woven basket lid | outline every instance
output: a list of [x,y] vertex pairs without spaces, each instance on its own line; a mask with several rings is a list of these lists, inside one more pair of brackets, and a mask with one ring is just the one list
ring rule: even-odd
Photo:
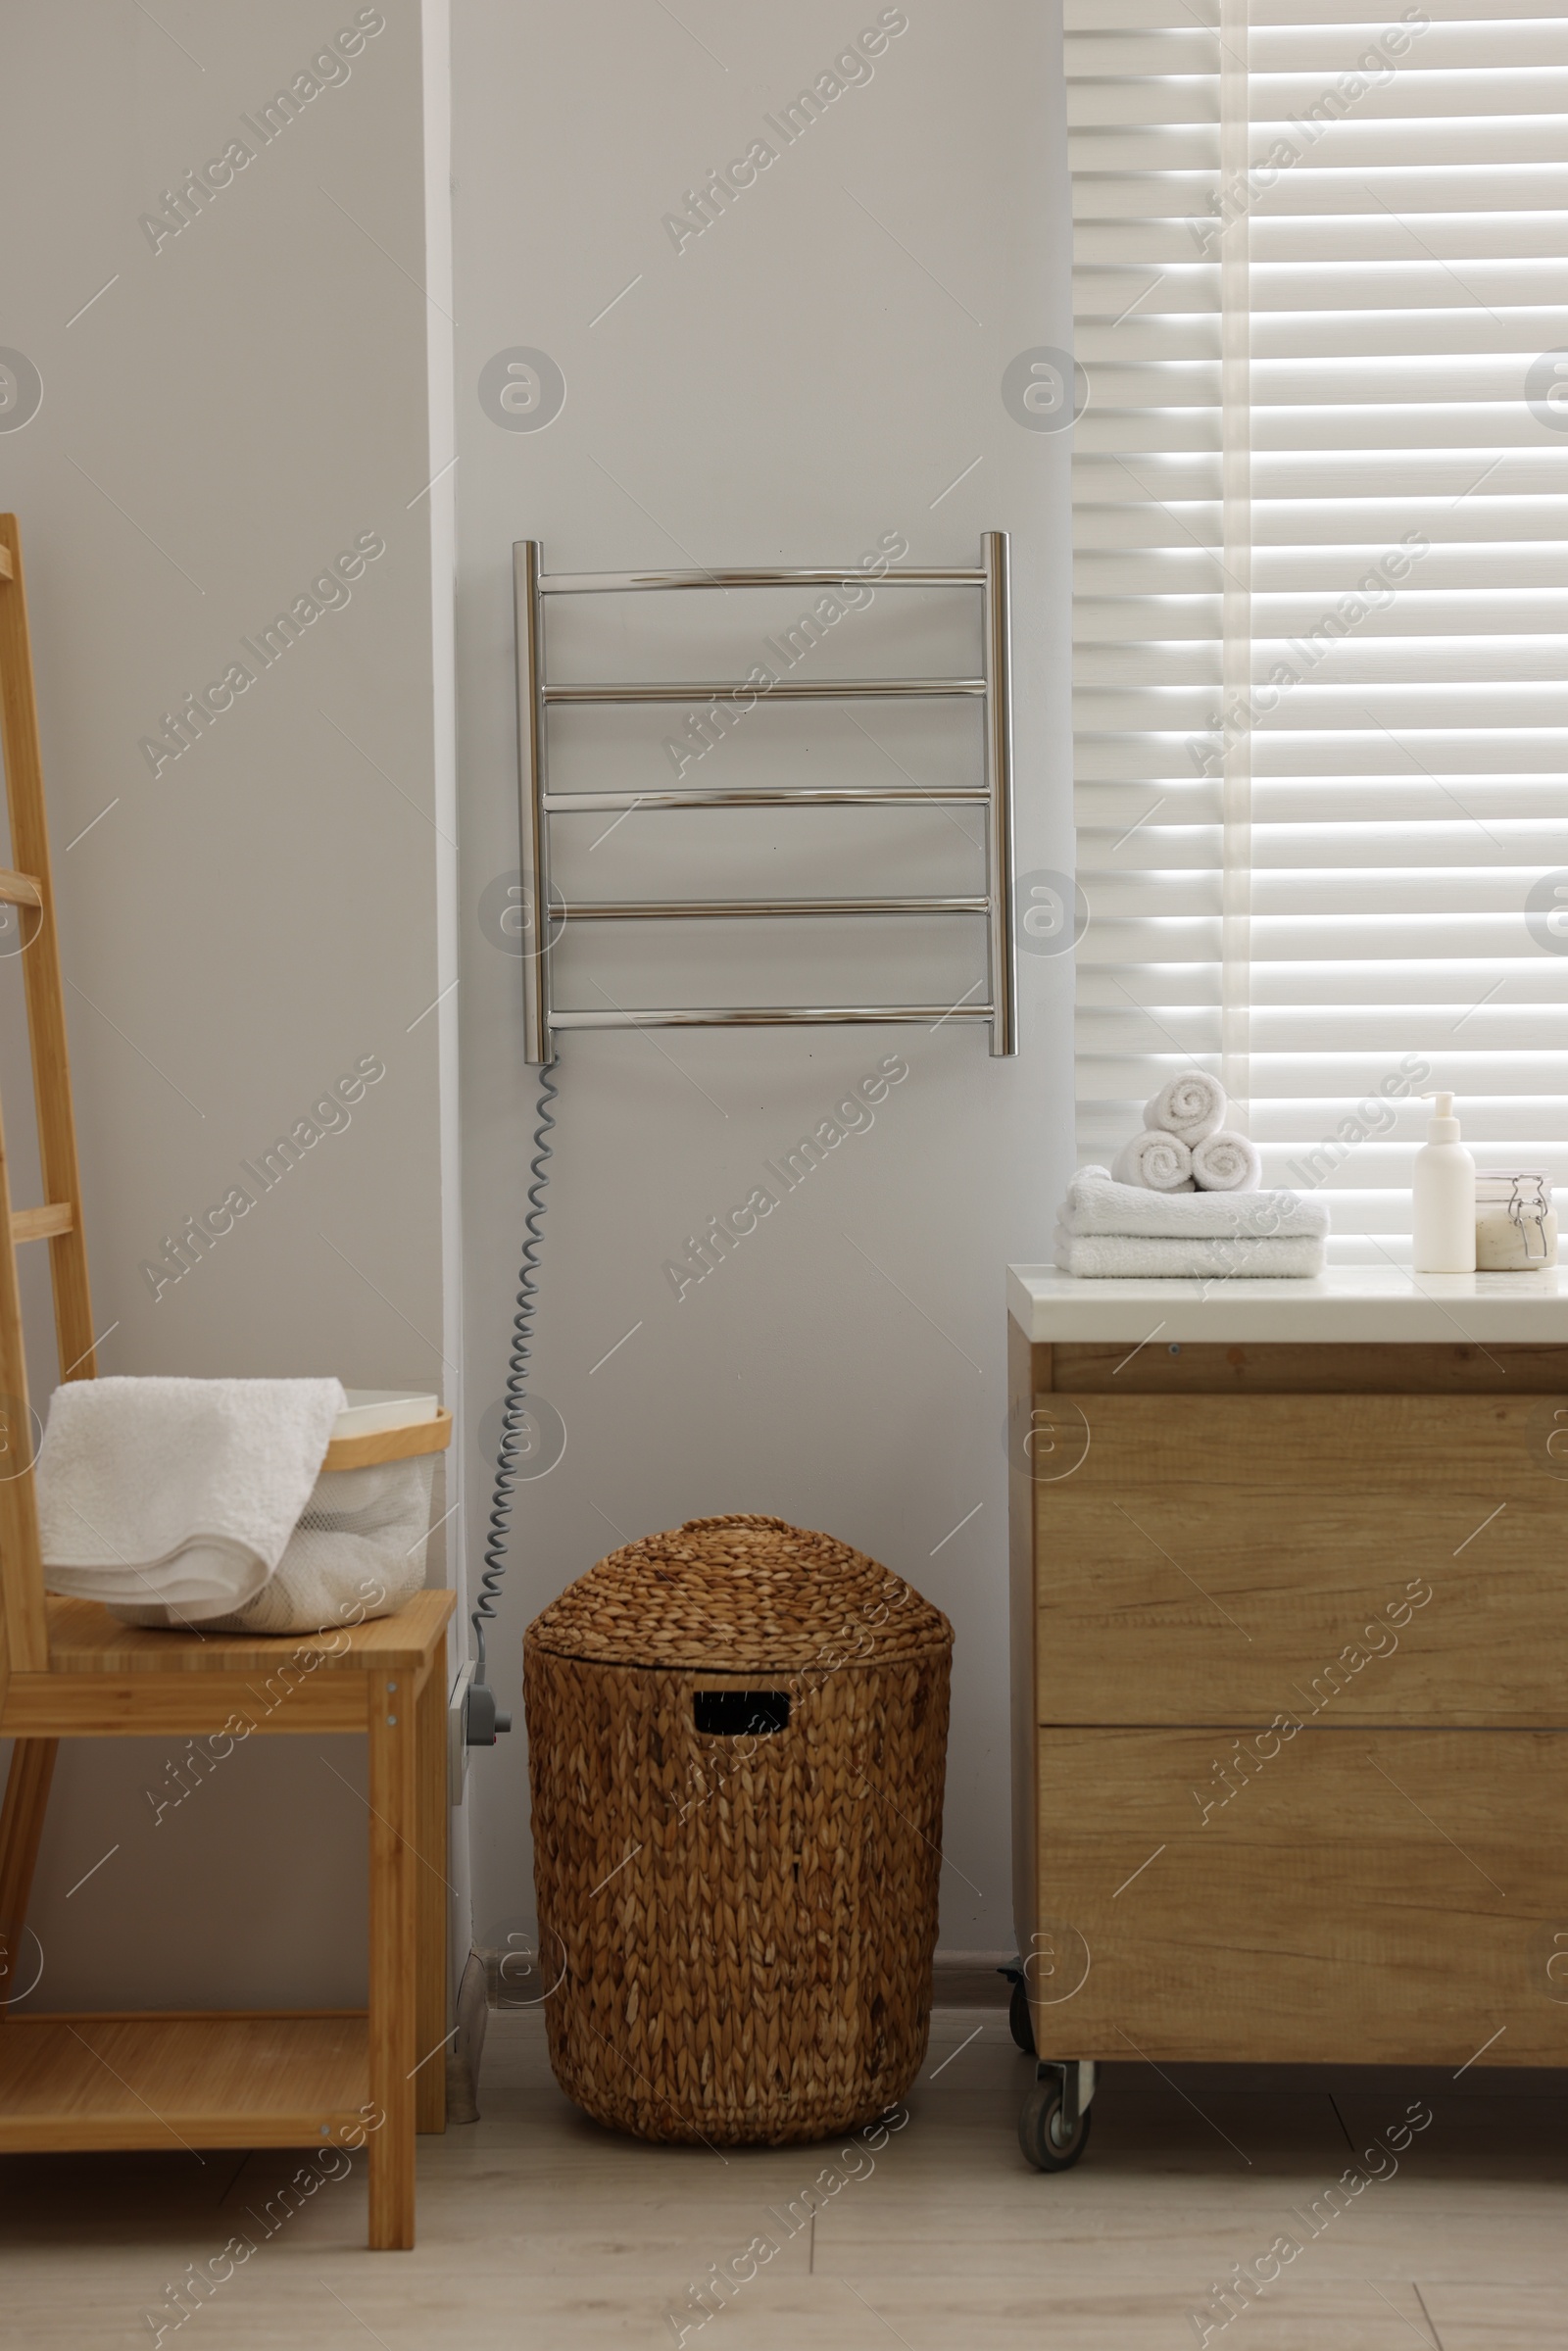
[[800,1668],[828,1660],[883,1664],[949,1650],[954,1637],[947,1618],[887,1569],[834,1538],[768,1516],[733,1515],[693,1520],[674,1530],[648,1536],[612,1552],[564,1591],[528,1628],[527,1641],[553,1653],[598,1662],[726,1672]]

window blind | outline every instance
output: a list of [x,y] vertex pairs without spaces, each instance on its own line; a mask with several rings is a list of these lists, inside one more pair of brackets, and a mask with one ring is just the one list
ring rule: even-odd
[[1066,0],[1068,97],[1075,217],[1076,351],[1089,390],[1074,435],[1076,789],[1080,878],[1091,915],[1078,951],[1079,1144],[1084,1158],[1107,1159],[1163,1077],[1195,1062],[1222,1074],[1263,1154],[1264,1181],[1327,1188],[1340,1261],[1408,1256],[1410,1158],[1426,1133],[1420,1087],[1452,1088],[1479,1166],[1543,1168],[1568,1188],[1564,995],[1568,941],[1568,24],[1555,0],[1510,0],[1494,16],[1438,0],[1380,18],[1349,0]]

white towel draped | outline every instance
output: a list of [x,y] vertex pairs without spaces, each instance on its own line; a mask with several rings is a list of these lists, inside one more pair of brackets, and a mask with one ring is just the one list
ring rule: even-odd
[[67,1383],[54,1392],[36,1472],[40,1539],[48,1590],[110,1602],[160,1603],[186,1618],[241,1608],[260,1592],[279,1563],[318,1478],[345,1394],[338,1380],[215,1380],[110,1377]]
[[423,1586],[435,1457],[428,1454],[349,1471],[322,1473],[317,1480],[275,1571],[247,1604],[216,1615],[149,1602],[110,1602],[112,1612],[123,1622],[145,1627],[194,1626],[206,1631],[273,1635],[325,1631],[396,1612]]

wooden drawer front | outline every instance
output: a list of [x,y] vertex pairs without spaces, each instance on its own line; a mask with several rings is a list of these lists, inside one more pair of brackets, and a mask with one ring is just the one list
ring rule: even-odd
[[1553,1474],[1553,1399],[1446,1396],[1039,1396],[1035,1411],[1078,1438],[1039,1456],[1051,1464],[1082,1457],[1071,1473],[1035,1484],[1040,1720],[1063,1724],[1266,1723],[1273,1719],[1568,1726],[1568,1481]]
[[[1041,1946],[1050,1956],[1034,1969],[1036,2042],[1043,2056],[1154,2060],[1465,2064],[1491,2041],[1482,2063],[1568,2066],[1568,1738],[1558,1734],[1339,1730],[1307,1728],[1243,1777],[1230,1733],[1042,1731],[1039,1761]],[[1214,1764],[1230,1756],[1236,1794],[1202,1816],[1217,1787]]]

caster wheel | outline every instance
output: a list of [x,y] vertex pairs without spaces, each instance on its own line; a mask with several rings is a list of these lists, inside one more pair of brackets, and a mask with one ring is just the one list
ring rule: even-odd
[[1032,2056],[1036,2053],[1027,1990],[1024,1981],[1018,1980],[1012,1984],[1009,2007],[1009,2026],[1011,2036],[1018,2048]]
[[1040,2171],[1054,2172],[1073,2168],[1080,2160],[1090,2135],[1091,2112],[1085,2108],[1069,2140],[1060,2131],[1061,2092],[1059,2082],[1049,2080],[1037,2085],[1025,2101],[1019,2113],[1018,2131],[1020,2147],[1028,2162]]

